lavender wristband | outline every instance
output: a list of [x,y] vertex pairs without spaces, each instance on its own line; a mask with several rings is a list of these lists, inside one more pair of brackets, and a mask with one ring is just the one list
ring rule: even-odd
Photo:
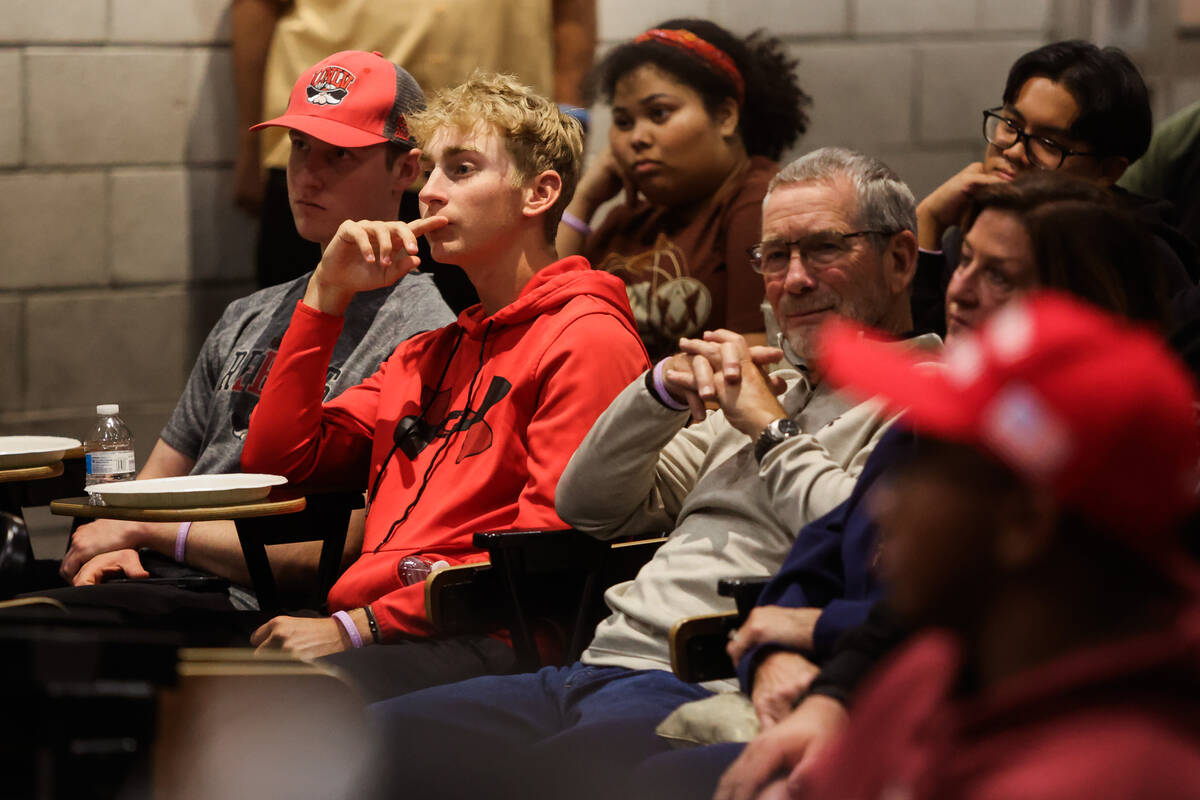
[[586,237],[592,235],[592,228],[586,222],[569,212],[564,211],[561,217],[561,222]]
[[174,551],[174,557],[177,562],[181,563],[185,563],[185,555],[187,538],[192,522],[190,521],[181,522],[178,528]]
[[689,406],[686,403],[682,404],[675,400],[666,388],[663,376],[665,365],[668,359],[663,359],[657,363],[653,369],[652,373],[654,389],[658,396],[659,401],[664,405],[673,410],[680,411],[688,410]]
[[364,646],[364,642],[360,635],[354,622],[346,611],[336,611],[332,616],[342,625],[349,637],[354,648],[360,648]]

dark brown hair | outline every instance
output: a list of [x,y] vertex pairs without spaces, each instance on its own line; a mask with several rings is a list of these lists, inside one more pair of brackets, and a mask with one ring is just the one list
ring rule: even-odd
[[1153,238],[1142,222],[1117,205],[1111,192],[1086,181],[1051,172],[1024,173],[1011,183],[991,184],[978,189],[969,200],[960,226],[965,233],[984,210],[1006,211],[1018,217],[1030,236],[1040,285],[1064,290],[1101,308],[1164,330],[1168,319],[1165,284],[1160,255]]

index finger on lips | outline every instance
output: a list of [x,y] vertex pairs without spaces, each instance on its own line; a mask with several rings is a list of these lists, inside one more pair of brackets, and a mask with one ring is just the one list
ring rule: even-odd
[[[435,215],[427,217],[420,218],[408,223],[399,223],[415,236],[421,236],[446,226],[449,222],[447,217],[439,215]],[[415,249],[409,252],[415,253]]]

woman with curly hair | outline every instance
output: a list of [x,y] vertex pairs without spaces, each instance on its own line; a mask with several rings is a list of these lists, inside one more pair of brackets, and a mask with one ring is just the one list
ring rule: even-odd
[[[762,280],[751,270],[746,250],[760,239],[762,201],[781,154],[807,129],[809,96],[802,91],[781,43],[759,32],[741,39],[713,22],[694,19],[671,19],[613,49],[593,70],[594,87],[613,110],[608,149],[586,171],[558,230],[559,255],[582,253],[596,266],[624,278],[643,339],[654,358],[676,352],[678,338],[721,327],[762,337]],[[595,231],[589,225],[599,206],[625,190],[624,202],[611,210]]]

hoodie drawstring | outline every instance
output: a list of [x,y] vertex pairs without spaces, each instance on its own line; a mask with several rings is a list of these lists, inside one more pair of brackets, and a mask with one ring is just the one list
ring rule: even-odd
[[[393,522],[383,540],[373,549],[373,553],[378,553],[380,549],[390,541],[398,527],[408,519],[427,487],[434,471],[441,462],[442,457],[452,440],[454,434],[463,429],[464,424],[470,425],[469,414],[471,410],[478,378],[482,371],[487,340],[494,321],[489,319],[481,340],[479,356],[476,370],[470,382],[464,411],[454,425],[447,431],[444,439],[433,456],[422,478],[421,486],[401,517]],[[450,357],[443,369],[442,377],[443,379],[455,354],[462,337],[461,332]],[[441,379],[439,379],[437,390],[441,389]]]

